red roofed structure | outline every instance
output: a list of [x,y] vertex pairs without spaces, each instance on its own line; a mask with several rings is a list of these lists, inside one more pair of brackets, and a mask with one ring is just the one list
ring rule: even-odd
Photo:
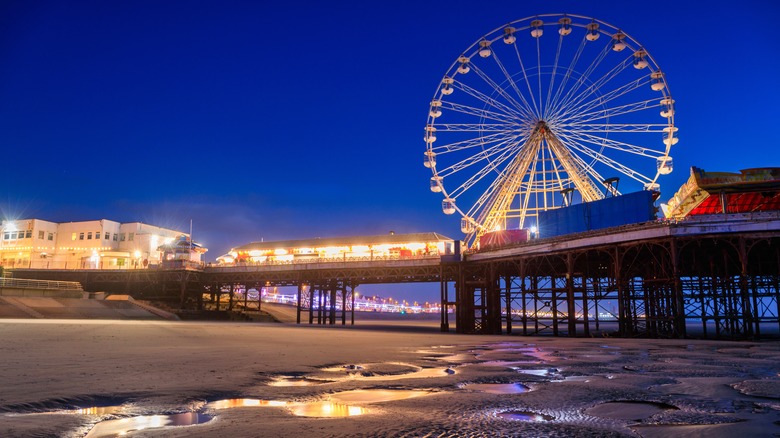
[[714,172],[708,172],[692,166],[690,178],[668,202],[664,209],[664,213],[667,218],[680,218],[691,216],[711,214],[745,213],[780,210],[780,168],[758,168],[741,170],[740,173]]

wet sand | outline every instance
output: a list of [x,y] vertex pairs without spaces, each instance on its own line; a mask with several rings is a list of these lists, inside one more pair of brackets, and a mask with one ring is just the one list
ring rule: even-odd
[[63,320],[0,320],[0,437],[47,436],[77,437],[92,436],[176,437],[427,436],[479,437],[498,436],[708,436],[775,436],[780,433],[780,342],[747,342],[625,339],[560,339],[548,337],[472,336],[438,333],[435,321],[375,321],[350,328],[238,323]]

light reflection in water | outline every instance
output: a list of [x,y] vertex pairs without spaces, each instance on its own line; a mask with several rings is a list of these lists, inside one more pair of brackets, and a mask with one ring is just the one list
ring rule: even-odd
[[368,412],[368,410],[361,407],[349,406],[345,404],[330,402],[321,402],[299,403],[282,401],[245,398],[246,399],[229,399],[212,402],[207,404],[207,407],[217,410],[242,407],[288,407],[294,415],[310,417],[342,417],[360,415]]
[[532,412],[520,411],[507,411],[496,414],[500,417],[510,420],[529,422],[535,422],[550,421],[554,419],[554,417],[548,415],[540,414]]
[[208,403],[207,406],[214,409],[224,409],[242,407],[282,407],[287,406],[287,402],[283,401],[254,399],[250,398],[242,398],[240,399],[226,399]]
[[[324,401],[305,403],[300,403],[272,400],[265,400],[250,398],[224,399],[208,403],[205,407],[217,410],[246,407],[288,407],[294,415],[308,417],[345,417],[361,415],[368,413],[369,409],[359,406],[352,406],[344,403],[376,403],[413,398],[428,395],[431,391],[417,390],[390,390],[376,389],[347,391],[331,394],[332,401]],[[184,426],[198,424],[209,421],[212,417],[196,413],[183,413],[185,414],[144,416],[104,421],[97,424],[88,434],[87,438],[104,437],[115,437],[139,430],[175,426]],[[79,409],[79,413],[98,415],[100,408]],[[106,410],[105,414],[111,413]]]
[[105,421],[99,423],[94,426],[86,436],[86,438],[109,437],[113,437],[125,435],[130,432],[139,430],[160,428],[174,426],[186,426],[204,423],[211,420],[213,418],[206,415],[195,413],[180,413],[182,414],[142,416]]
[[368,409],[358,406],[350,406],[345,404],[329,402],[315,402],[313,403],[309,403],[297,405],[291,408],[292,413],[297,416],[312,417],[344,417],[361,415],[367,413]]
[[538,376],[542,377],[549,376],[553,374],[557,373],[558,369],[516,369],[516,371],[520,373]]
[[92,407],[77,409],[72,412],[80,415],[89,415],[100,416],[111,415],[116,413],[121,410],[122,406],[107,406],[103,407]]
[[494,394],[517,394],[527,392],[529,388],[519,383],[511,383],[509,384],[469,384],[463,385],[464,389]]
[[[364,366],[357,366],[361,371],[355,371],[351,369],[348,372],[341,380],[382,381],[392,381],[416,378],[443,377],[457,373],[452,367],[442,368],[424,368],[414,365],[402,363],[395,363],[391,362],[387,364],[403,367],[407,367],[408,372],[400,374],[386,374],[364,375],[363,372],[370,373],[370,365]],[[346,366],[336,366],[334,367],[322,368],[322,371],[331,372],[344,372]]]
[[338,402],[349,403],[376,403],[414,398],[431,394],[431,392],[422,390],[394,390],[372,389],[370,390],[357,390],[340,392],[329,395],[332,399]]
[[289,377],[281,377],[269,383],[269,386],[280,386],[284,387],[289,386],[307,386],[331,383],[331,380],[313,379],[309,378]]

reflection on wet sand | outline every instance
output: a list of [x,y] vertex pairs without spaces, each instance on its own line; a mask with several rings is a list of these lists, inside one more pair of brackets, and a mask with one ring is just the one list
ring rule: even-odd
[[374,389],[369,389],[365,390],[358,390],[339,392],[330,395],[330,398],[338,402],[349,403],[376,403],[414,398],[431,394],[431,391],[419,390],[396,390]]
[[117,413],[121,411],[122,407],[120,406],[107,406],[103,407],[90,407],[77,409],[72,412],[80,415],[86,415],[101,416],[112,415]]
[[530,389],[529,388],[519,383],[510,383],[506,384],[490,383],[480,384],[474,383],[472,384],[466,384],[462,386],[463,389],[494,394],[518,394],[526,392]]
[[249,398],[243,398],[239,399],[228,399],[211,402],[206,405],[206,407],[214,409],[223,409],[245,407],[282,407],[287,406],[287,402],[272,400],[264,400]]
[[323,401],[324,402],[305,403],[299,404],[291,407],[291,411],[295,416],[312,417],[345,417],[362,415],[368,412],[368,409],[358,406],[350,406],[345,404]]
[[523,411],[507,411],[496,414],[498,417],[506,419],[515,421],[532,422],[537,422],[550,421],[554,420],[554,417],[547,415],[537,413],[533,412]]
[[175,426],[189,426],[204,423],[211,420],[211,416],[192,412],[170,415],[160,415],[142,416],[104,421],[97,424],[92,428],[85,438],[112,437],[120,436],[135,431]]

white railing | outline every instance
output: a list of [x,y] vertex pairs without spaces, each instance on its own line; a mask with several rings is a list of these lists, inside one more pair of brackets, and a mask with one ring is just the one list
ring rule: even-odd
[[69,281],[60,281],[38,280],[27,279],[7,278],[0,278],[0,288],[14,288],[35,289],[58,290],[83,290],[82,286],[79,282]]

